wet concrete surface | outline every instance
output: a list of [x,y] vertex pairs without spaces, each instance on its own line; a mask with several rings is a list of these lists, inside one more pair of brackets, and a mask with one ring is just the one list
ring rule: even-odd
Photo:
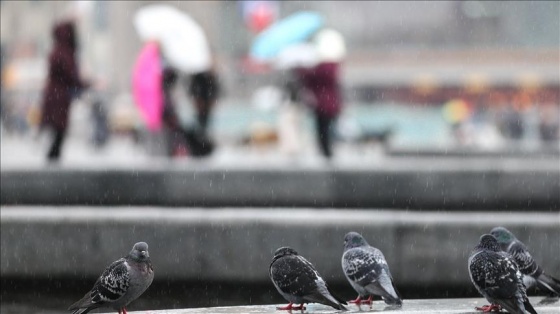
[[[372,306],[366,305],[362,305],[359,307],[355,305],[348,305],[348,312],[337,311],[327,306],[316,304],[307,304],[305,310],[296,310],[288,311],[278,310],[275,308],[286,304],[270,305],[241,306],[225,307],[217,307],[199,308],[164,310],[129,311],[130,314],[191,314],[195,313],[204,314],[220,314],[224,313],[239,314],[245,313],[250,314],[288,313],[292,314],[301,313],[356,313],[371,312],[369,313],[382,312],[404,314],[471,314],[482,313],[474,308],[485,305],[489,303],[481,298],[470,298],[466,299],[439,299],[417,300],[405,300],[402,307],[391,307],[380,301],[375,301]],[[554,303],[542,304],[543,297],[532,297],[530,299],[535,309],[539,314],[550,313],[560,313],[560,304],[556,298]],[[2,308],[2,313],[10,314],[11,313],[24,313],[12,308],[13,312],[9,309],[5,312]],[[63,311],[57,312],[41,312],[47,314],[67,313]],[[114,313],[112,312],[103,312],[106,313]]]
[[[173,310],[134,312],[129,313],[158,314],[185,314],[198,313],[202,314],[219,313],[247,313],[256,314],[279,313],[347,313],[380,312],[397,313],[432,314],[443,313],[450,314],[454,313],[469,314],[482,313],[474,308],[488,304],[485,299],[434,299],[430,300],[405,300],[402,307],[391,307],[380,301],[374,302],[373,306],[365,305],[358,306],[354,305],[348,305],[349,311],[345,312],[335,310],[329,307],[318,304],[311,304],[307,305],[305,310],[282,311],[275,308],[280,305],[249,306],[227,307],[204,308]],[[560,313],[560,305],[558,301],[554,303],[545,305],[537,305],[543,298],[532,298],[531,301],[538,313]]]

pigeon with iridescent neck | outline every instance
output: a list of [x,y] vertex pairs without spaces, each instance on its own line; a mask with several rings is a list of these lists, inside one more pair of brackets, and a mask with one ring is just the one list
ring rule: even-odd
[[111,308],[115,310],[120,314],[127,314],[126,306],[137,298],[149,287],[153,280],[154,274],[148,251],[148,245],[144,242],[140,242],[135,244],[128,255],[114,262],[108,266],[97,280],[92,289],[80,300],[70,306],[68,310],[75,314],[85,314],[92,310],[99,308]]
[[526,287],[526,289],[536,285],[539,289],[547,292],[553,296],[557,297],[560,296],[560,280],[557,279],[545,273],[543,269],[538,265],[529,252],[526,246],[513,235],[510,231],[503,227],[497,227],[491,230],[491,234],[496,238],[502,250],[510,254],[514,259],[523,275],[523,281]]

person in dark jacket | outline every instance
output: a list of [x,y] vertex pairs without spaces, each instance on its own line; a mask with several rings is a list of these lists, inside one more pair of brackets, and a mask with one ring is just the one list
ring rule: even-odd
[[70,107],[72,100],[80,95],[83,90],[90,85],[80,78],[78,66],[76,58],[77,46],[77,38],[75,26],[73,21],[64,21],[55,25],[53,32],[54,45],[48,60],[48,77],[46,87],[43,94],[42,107],[41,128],[50,128],[54,133],[54,137],[47,156],[49,160],[54,161],[59,159],[66,134],[69,119]]
[[303,87],[307,92],[307,97],[303,100],[312,107],[316,120],[317,138],[322,154],[329,159],[332,155],[332,136],[334,124],[341,111],[342,103],[341,94],[339,84],[339,63],[335,62],[322,62],[311,68],[298,67],[295,70]]
[[170,133],[171,133],[171,144],[172,148],[171,155],[175,154],[175,145],[182,142],[187,146],[188,152],[192,157],[204,157],[210,155],[214,149],[214,145],[202,130],[198,128],[187,128],[183,127],[176,112],[172,94],[173,89],[176,84],[178,77],[177,71],[173,67],[165,66],[163,72],[162,82],[164,98],[164,108],[162,114],[162,120]]
[[188,93],[193,99],[197,113],[197,120],[201,133],[206,136],[207,129],[211,112],[218,98],[220,91],[220,87],[217,75],[213,69],[197,73],[191,75],[187,85]]

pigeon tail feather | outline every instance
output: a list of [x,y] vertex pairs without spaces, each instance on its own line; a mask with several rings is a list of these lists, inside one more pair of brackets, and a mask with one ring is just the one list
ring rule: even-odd
[[517,301],[515,297],[511,299],[503,299],[497,300],[500,305],[505,309],[506,309],[508,313],[513,314],[527,314],[522,303]]
[[319,283],[318,288],[314,293],[308,296],[308,299],[327,305],[339,310],[348,310],[342,305],[347,303],[339,297],[333,294],[329,287],[323,283]]
[[389,294],[388,293],[382,296],[385,303],[389,305],[396,305],[401,306],[402,304],[402,300],[398,294],[398,291],[397,293],[398,297],[395,297]]
[[540,275],[537,279],[537,285],[541,290],[550,292],[556,296],[560,296],[560,281],[557,279],[543,272]]
[[95,309],[99,307],[100,306],[93,305],[88,307],[82,308],[69,308],[69,310],[73,310],[72,314],[85,314],[90,312],[90,311]]
[[320,293],[318,293],[311,296],[310,295],[310,299],[317,302],[317,303],[321,303],[332,307],[339,310],[347,311],[347,309],[344,305],[340,304],[343,302],[338,301],[334,296],[330,295],[324,295]]
[[73,313],[71,314],[85,314],[92,310],[102,306],[99,304],[92,303],[91,294],[91,292],[87,292],[83,298],[71,305],[68,309],[68,311],[73,311]]
[[333,292],[330,288],[331,287],[327,287],[327,289],[331,296],[335,298],[334,299],[338,302],[342,304],[347,305],[347,302],[342,298],[338,295]]
[[529,301],[530,300],[525,300],[523,304],[527,312],[529,312],[531,314],[537,314],[536,310],[534,309],[532,305]]

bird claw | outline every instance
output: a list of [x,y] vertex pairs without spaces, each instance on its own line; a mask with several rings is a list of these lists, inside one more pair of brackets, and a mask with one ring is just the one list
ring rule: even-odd
[[485,305],[481,307],[475,307],[476,310],[481,311],[485,313],[492,312],[500,312],[501,310],[501,306],[499,305],[492,304],[490,305]]
[[302,304],[298,306],[293,306],[293,304],[291,303],[286,306],[282,307],[278,307],[275,309],[280,310],[290,310],[288,311],[295,310],[304,310],[307,308]]
[[361,304],[366,304],[371,305],[372,303],[372,297],[371,295],[368,299],[364,300],[363,301],[359,295],[355,300],[348,301],[348,303],[353,304],[355,304],[359,306]]

